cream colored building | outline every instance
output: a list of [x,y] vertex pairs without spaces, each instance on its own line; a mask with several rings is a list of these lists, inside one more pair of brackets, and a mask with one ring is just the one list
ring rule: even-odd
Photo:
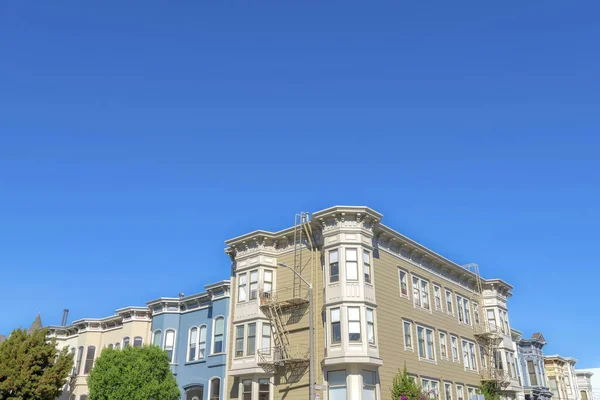
[[594,389],[592,383],[592,377],[594,373],[588,370],[575,370],[575,374],[577,379],[577,383],[579,390],[581,400],[594,400],[595,398],[594,393]]
[[563,357],[559,355],[552,355],[544,357],[545,370],[550,389],[553,395],[552,400],[581,400],[581,397],[574,368],[577,360],[571,357]]
[[74,366],[60,400],[86,400],[88,395],[87,377],[93,366],[95,361],[105,347],[121,348],[128,346],[139,346],[150,343],[151,314],[149,309],[145,307],[127,307],[115,311],[115,315],[99,319],[83,319],[75,321],[70,325],[64,326],[49,326],[48,338],[55,338],[59,349],[68,348],[73,355],[74,361]]
[[[315,342],[316,398],[324,400],[372,400],[389,398],[392,379],[403,366],[435,397],[445,400],[465,400],[474,395],[482,380],[492,381],[500,387],[504,398],[515,399],[521,388],[508,315],[507,301],[513,287],[499,279],[481,279],[476,265],[461,266],[382,224],[382,215],[367,207],[337,207],[315,212],[310,219],[305,212],[297,216],[295,225],[278,232],[256,231],[226,241],[226,251],[232,259],[232,297],[228,372],[231,377],[226,397],[239,400],[306,399],[309,393],[309,339]],[[308,287],[292,270],[313,284],[314,319],[315,331],[311,339],[308,330]]]

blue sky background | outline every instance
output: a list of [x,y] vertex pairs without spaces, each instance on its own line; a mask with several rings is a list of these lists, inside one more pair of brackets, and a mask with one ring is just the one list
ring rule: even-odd
[[105,316],[126,305],[142,305],[152,298],[203,291],[203,285],[228,277],[230,261],[223,251],[224,240],[257,229],[277,230],[292,225],[294,212],[319,210],[336,204],[366,204],[384,214],[384,223],[459,263],[478,262],[484,277],[500,277],[516,287],[509,304],[511,325],[527,334],[542,330],[549,343],[545,352],[577,357],[580,367],[600,367],[600,346],[593,345],[600,325],[598,306],[599,181],[600,69],[598,2],[363,2],[285,1],[223,2],[76,2],[0,3],[0,332],[30,324],[39,311],[45,324],[59,324],[63,307],[71,310],[70,319]]

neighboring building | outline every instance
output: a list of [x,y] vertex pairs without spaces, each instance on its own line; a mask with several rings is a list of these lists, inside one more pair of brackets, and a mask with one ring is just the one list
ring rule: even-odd
[[592,387],[593,392],[593,396],[595,400],[600,400],[600,368],[589,368],[585,370],[593,373],[593,374],[590,379]]
[[550,400],[552,396],[548,386],[548,382],[546,377],[544,363],[543,347],[547,344],[541,333],[534,333],[530,339],[523,338],[520,332],[513,330],[513,338],[515,342],[519,361],[518,364],[523,390],[523,398],[526,400]]
[[594,392],[592,383],[591,378],[594,374],[593,372],[586,370],[576,370],[575,372],[581,400],[594,400]]
[[563,357],[559,355],[552,355],[544,357],[546,375],[547,375],[549,387],[553,395],[553,400],[581,400],[574,367],[577,361],[576,359],[569,357]]
[[[315,342],[316,393],[322,400],[377,400],[388,398],[393,378],[405,364],[408,370],[424,387],[441,400],[465,400],[474,395],[482,380],[492,381],[502,388],[502,398],[515,399],[522,390],[517,369],[517,359],[509,323],[507,303],[512,287],[499,279],[489,280],[481,279],[476,265],[460,266],[380,223],[382,215],[367,207],[334,207],[314,213],[310,221],[306,212],[296,216],[296,225],[278,232],[256,231],[228,240],[226,251],[232,259],[232,297],[228,373],[233,377],[227,387],[228,398],[241,400],[304,399],[308,397],[309,339]],[[315,330],[311,339],[308,331],[309,319],[307,286],[293,271],[313,284],[314,320]]]
[[6,342],[7,337],[4,335],[0,335],[0,344],[4,342],[5,340]]
[[150,310],[145,307],[128,307],[116,310],[116,315],[100,319],[83,319],[75,321],[70,325],[64,326],[48,326],[48,339],[56,338],[58,349],[69,348],[74,358],[74,366],[60,400],[87,400],[88,392],[87,377],[103,348],[108,347],[119,349],[128,346],[140,346],[150,343],[150,327],[151,323]]
[[205,286],[205,292],[185,297],[183,293],[179,298],[160,298],[147,303],[152,313],[152,343],[159,346],[166,351],[171,358],[171,367],[182,393],[182,400],[217,400],[225,398],[226,376],[227,327],[229,323],[230,295],[230,281],[223,281]]

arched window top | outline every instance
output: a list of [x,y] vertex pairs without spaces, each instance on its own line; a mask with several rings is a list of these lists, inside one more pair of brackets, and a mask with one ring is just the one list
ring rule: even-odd
[[121,343],[116,343],[115,345],[115,349],[118,350],[120,350],[121,345],[119,344]]
[[123,348],[128,347],[130,343],[130,338],[128,337],[124,337],[123,342]]
[[158,346],[162,348],[162,331],[160,330],[155,330],[153,334],[153,339],[152,344],[156,346]]
[[136,347],[141,347],[143,343],[143,338],[141,337],[134,337],[133,346]]
[[170,361],[172,363],[174,362],[174,358],[175,336],[175,330],[171,329],[165,331],[164,350],[166,351]]
[[219,377],[214,377],[210,379],[209,384],[209,400],[219,400],[220,398],[220,383],[221,381]]
[[196,385],[198,386],[193,386],[186,389],[185,394],[185,400],[203,400],[203,396],[204,388],[202,385]]
[[212,354],[221,353],[225,350],[223,344],[224,342],[224,316],[218,316],[214,320],[213,339]]

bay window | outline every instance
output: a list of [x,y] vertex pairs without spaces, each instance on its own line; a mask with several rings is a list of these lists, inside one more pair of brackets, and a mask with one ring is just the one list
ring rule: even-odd
[[341,343],[341,331],[340,312],[340,308],[335,308],[331,310],[330,314],[331,322],[331,337],[332,343]]
[[328,400],[346,400],[346,370],[340,371],[331,371],[327,373],[328,385]]
[[345,265],[346,281],[358,281],[358,270],[357,253],[357,249],[349,248],[345,250]]
[[253,383],[251,379],[244,379],[246,380],[242,380],[242,400],[252,400],[252,389]]
[[261,351],[264,353],[270,353],[271,351],[271,325],[266,323],[262,323],[261,347]]
[[374,330],[374,310],[369,308],[366,309],[367,329],[367,335],[368,343],[373,344],[375,343]]
[[83,374],[88,374],[91,370],[93,366],[95,354],[95,350],[96,350],[95,346],[89,346],[87,347],[87,351],[84,368]]
[[165,334],[165,343],[164,348],[167,353],[169,360],[170,364],[174,362],[173,358],[174,358],[175,335],[175,330],[167,330]]
[[363,250],[363,266],[365,282],[367,283],[371,283],[371,269],[370,252],[365,250]]
[[360,307],[348,307],[348,326],[349,342],[357,342],[361,341],[360,313]]
[[235,356],[238,357],[242,357],[244,354],[244,333],[245,329],[244,325],[240,325],[236,327],[236,337],[235,341],[236,345],[235,350]]
[[247,299],[247,275],[248,274],[244,273],[238,276],[238,302],[245,302]]
[[270,384],[269,379],[263,378],[262,378],[258,380],[259,392],[259,400],[269,400],[270,398]]
[[258,270],[255,270],[250,272],[250,294],[249,299],[253,300],[257,298],[258,290]]
[[264,270],[263,279],[263,293],[270,294],[272,290],[273,276],[273,272],[270,270]]
[[329,274],[330,280],[329,278],[330,283],[337,282],[339,281],[339,267],[338,254],[338,250],[331,250],[329,253]]
[[361,373],[363,383],[362,396],[362,400],[376,400],[376,383],[375,372],[362,370]]
[[247,347],[246,354],[247,355],[253,355],[255,354],[256,346],[256,323],[252,323],[248,325]]

